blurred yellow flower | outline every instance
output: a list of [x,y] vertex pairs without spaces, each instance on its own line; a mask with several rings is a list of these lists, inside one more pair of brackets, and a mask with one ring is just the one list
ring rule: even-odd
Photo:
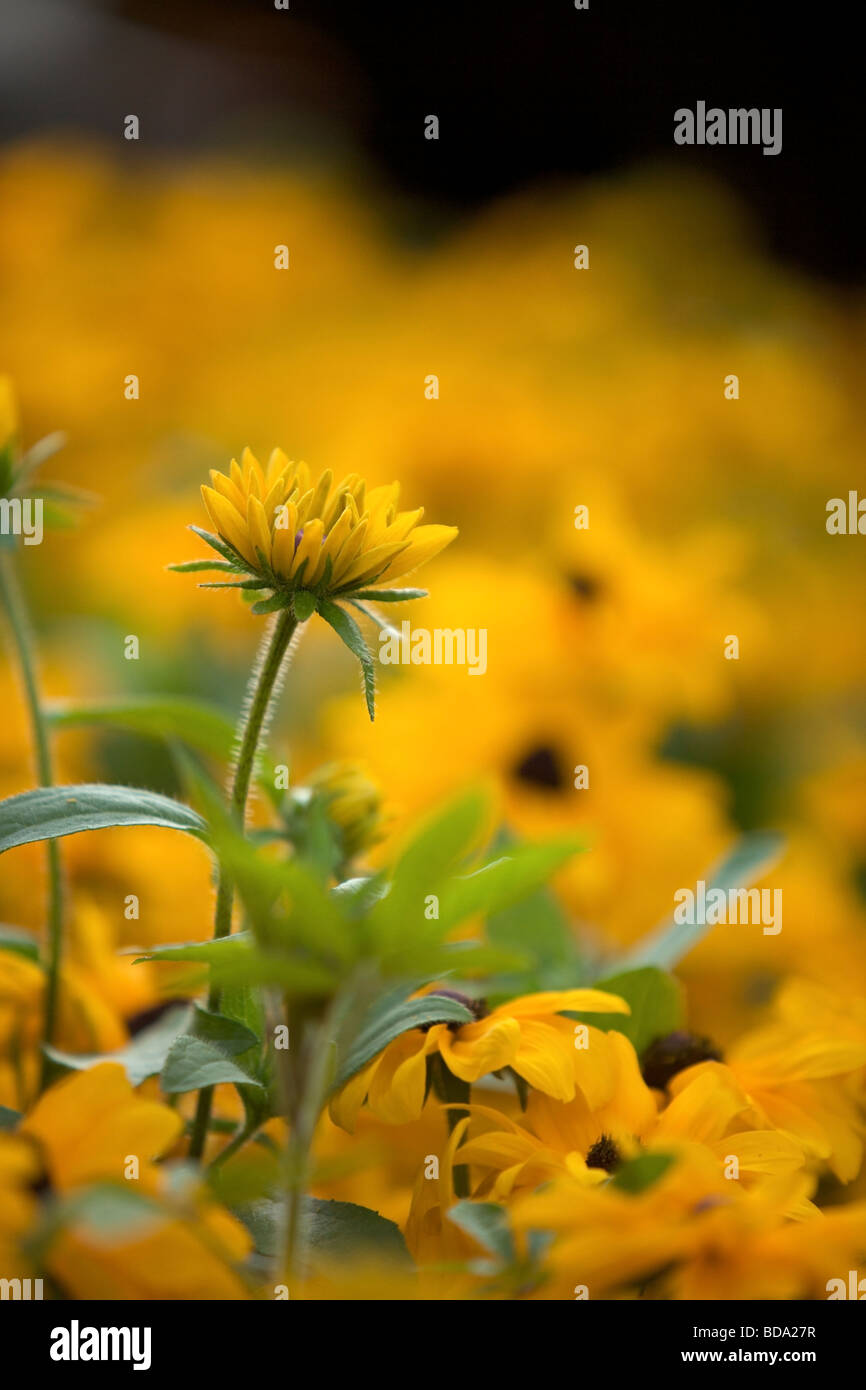
[[63,1079],[44,1093],[20,1127],[20,1132],[39,1141],[49,1181],[56,1190],[65,1191],[98,1178],[123,1182],[126,1160],[131,1154],[139,1160],[139,1181],[148,1190],[155,1189],[157,1176],[152,1160],[166,1152],[177,1141],[184,1126],[180,1114],[161,1103],[143,1099],[136,1094],[120,1064],[107,1061]]

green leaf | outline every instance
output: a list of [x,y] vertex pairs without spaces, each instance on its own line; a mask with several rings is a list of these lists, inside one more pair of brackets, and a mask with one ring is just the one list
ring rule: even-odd
[[248,570],[247,562],[219,537],[195,525],[190,525],[189,529],[203,540],[235,568],[239,570]]
[[378,1001],[368,1012],[357,1034],[338,1061],[334,1089],[338,1090],[392,1041],[408,1030],[438,1023],[469,1023],[475,1021],[472,1012],[459,1001],[433,994],[414,999],[395,999],[393,990]]
[[10,925],[0,924],[0,949],[22,955],[37,962],[39,958],[39,945],[32,932]]
[[250,611],[257,616],[270,614],[287,608],[291,602],[291,595],[281,590],[266,599],[261,600],[253,604]]
[[448,1210],[447,1215],[450,1220],[479,1243],[483,1248],[507,1265],[513,1263],[516,1257],[513,1235],[510,1229],[508,1216],[504,1208],[495,1203],[464,1200],[458,1202]]
[[[440,921],[444,920],[449,928],[480,912],[486,916],[504,912],[543,886],[558,869],[581,848],[575,840],[563,840],[534,845],[517,845],[505,856],[487,864],[472,874],[454,879],[440,899]],[[524,940],[508,944],[522,945],[533,944]]]
[[223,1013],[216,1013],[196,1004],[187,1034],[215,1046],[226,1056],[235,1056],[245,1052],[256,1046],[261,1041],[255,1032],[238,1020],[227,1016]]
[[[302,1200],[301,1245],[305,1253],[303,1263],[307,1273],[317,1266],[343,1266],[359,1259],[370,1259],[395,1265],[409,1274],[413,1266],[402,1235],[397,1225],[373,1210],[353,1203],[306,1197]],[[282,1249],[285,1202],[270,1196],[265,1196],[255,1200],[238,1204],[233,1210],[251,1233],[258,1255],[276,1257]]]
[[354,1203],[307,1197],[304,1203],[302,1222],[303,1228],[303,1242],[312,1263],[344,1266],[356,1260],[373,1258],[377,1261],[395,1265],[409,1272],[414,1267],[398,1225],[373,1210]]
[[240,572],[236,563],[225,560],[217,560],[206,558],[171,564],[166,567],[172,572],[187,573],[206,571]]
[[38,1261],[44,1258],[54,1239],[62,1232],[71,1228],[85,1235],[89,1242],[110,1246],[120,1240],[133,1241],[141,1239],[168,1219],[169,1213],[156,1199],[136,1189],[135,1183],[121,1183],[100,1182],[59,1197],[48,1204],[38,1226],[28,1237],[28,1250]]
[[107,1054],[72,1054],[46,1044],[43,1050],[55,1067],[61,1071],[86,1070],[104,1061],[118,1062],[123,1066],[131,1085],[138,1086],[149,1077],[159,1074],[173,1042],[188,1026],[192,1013],[188,1005],[180,1004],[164,1012],[152,1025],[134,1036],[123,1049]]
[[[419,953],[430,944],[441,942],[448,925],[424,915],[425,901],[429,896],[443,897],[451,889],[447,880],[456,869],[462,868],[470,852],[479,841],[488,813],[488,801],[482,793],[474,790],[452,801],[425,820],[406,843],[395,864],[388,893],[372,908],[368,919],[371,936],[379,955],[393,972],[415,973],[416,969],[425,969]],[[416,951],[420,957],[414,965],[408,960]]]
[[62,787],[38,788],[0,801],[0,853],[19,845],[97,829],[128,825],[151,825],[180,830],[203,838],[205,827],[203,819],[188,806],[164,795],[142,789],[104,784],[85,784]]
[[586,1023],[605,1031],[615,1030],[628,1037],[639,1055],[657,1038],[666,1036],[682,1026],[685,1012],[682,986],[674,977],[655,967],[644,967],[633,971],[623,972],[594,982],[594,987],[624,998],[632,1010],[631,1015],[613,1014],[576,1014]]
[[675,1160],[673,1154],[654,1152],[640,1155],[629,1161],[619,1168],[610,1181],[610,1186],[633,1195],[639,1194],[647,1189],[660,1179]]
[[487,919],[486,934],[491,943],[505,949],[521,948],[530,955],[530,963],[522,974],[498,978],[487,992],[489,998],[507,997],[542,990],[568,988],[581,984],[586,976],[585,964],[576,938],[566,916],[552,892],[541,888],[521,902],[507,907]]
[[262,948],[297,953],[300,948],[325,964],[350,964],[357,956],[358,938],[339,899],[333,897],[308,865],[299,859],[278,861],[262,856],[248,840],[243,837],[221,808],[211,805],[211,837],[213,845],[242,899],[258,942]]
[[354,619],[342,608],[326,599],[320,599],[319,604],[319,613],[329,624],[361,664],[366,704],[371,722],[374,718],[375,678],[375,663],[358,626]]
[[369,589],[357,592],[354,596],[360,599],[379,602],[402,602],[427,597],[428,591],[411,588],[393,590],[385,589]]
[[11,1131],[15,1129],[22,1117],[21,1113],[0,1104],[0,1131]]
[[[761,878],[777,863],[784,846],[784,838],[775,832],[760,832],[743,837],[707,877],[707,894],[713,889],[729,890],[744,887]],[[701,941],[712,928],[712,924],[697,922],[693,924],[680,923],[670,919],[615,962],[619,968],[633,969],[648,964],[668,970]]]
[[260,1086],[258,1082],[238,1065],[217,1044],[186,1034],[176,1039],[168,1054],[160,1076],[160,1085],[163,1091],[169,1094],[181,1093],[223,1083]]
[[291,995],[328,995],[340,981],[335,972],[316,962],[288,959],[283,955],[257,948],[249,932],[238,932],[221,939],[157,947],[136,959],[154,961],[185,961],[203,968],[209,968],[211,982],[216,985],[275,985]]
[[317,602],[316,594],[306,590],[297,590],[294,597],[294,609],[295,615],[299,622],[306,622],[316,610]]
[[51,701],[46,704],[46,715],[54,728],[103,727],[122,730],[162,740],[178,740],[204,754],[225,761],[231,759],[235,744],[235,730],[233,722],[218,708],[200,701],[169,696],[126,696],[92,701]]

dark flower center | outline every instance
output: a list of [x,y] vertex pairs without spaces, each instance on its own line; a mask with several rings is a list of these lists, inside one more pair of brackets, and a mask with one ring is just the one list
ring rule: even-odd
[[601,1169],[609,1173],[615,1172],[622,1162],[622,1156],[616,1144],[610,1136],[602,1134],[589,1150],[586,1157],[586,1164],[588,1168]]
[[678,1031],[656,1040],[647,1048],[642,1057],[642,1073],[647,1085],[659,1089],[665,1089],[672,1077],[691,1066],[707,1060],[722,1061],[722,1053],[709,1038],[682,1031]]
[[558,756],[556,750],[549,745],[538,745],[527,753],[513,768],[513,774],[517,779],[530,785],[548,790],[563,790],[566,784]]
[[595,577],[586,573],[573,573],[568,576],[568,581],[572,590],[578,597],[587,602],[592,602],[599,598],[603,590],[601,582]]

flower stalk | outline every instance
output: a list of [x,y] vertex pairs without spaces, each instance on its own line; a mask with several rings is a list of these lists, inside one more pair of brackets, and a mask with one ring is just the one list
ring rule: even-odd
[[[266,734],[271,712],[279,691],[281,674],[299,623],[290,609],[283,609],[266,635],[251,678],[248,704],[241,718],[238,730],[238,750],[229,797],[229,809],[239,825],[243,828],[257,754]],[[225,870],[221,868],[217,892],[213,939],[222,939],[231,933],[234,886]],[[200,1090],[190,1138],[190,1158],[200,1159],[203,1153],[209,1125],[213,1096],[213,1087]],[[212,985],[208,999],[208,1008],[213,1011],[219,1010],[219,989]]]
[[[19,584],[12,555],[0,553],[0,596],[16,653],[32,729],[38,782],[41,787],[50,787],[53,783],[53,768],[47,722],[42,708],[35,662],[33,656],[33,643],[30,620],[25,600]],[[55,1041],[58,1012],[64,907],[62,871],[59,847],[56,840],[45,841],[49,888],[48,911],[48,936],[46,945],[47,977],[44,1012],[44,1036],[47,1043]]]

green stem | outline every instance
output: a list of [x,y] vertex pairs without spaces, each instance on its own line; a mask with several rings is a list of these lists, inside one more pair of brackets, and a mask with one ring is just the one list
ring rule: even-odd
[[335,996],[320,1019],[306,1019],[294,1066],[290,1052],[283,1053],[288,1074],[284,1079],[284,1095],[291,1097],[288,1116],[290,1131],[286,1154],[284,1236],[278,1277],[288,1283],[301,1270],[303,1251],[303,1206],[309,1184],[311,1150],[318,1121],[323,1109],[334,1072],[336,1041],[353,996],[353,984],[348,984]]
[[212,1173],[220,1167],[251,1138],[253,1137],[261,1126],[261,1120],[254,1120],[244,1121],[240,1124],[231,1140],[216,1156],[208,1166],[208,1171]]
[[[26,604],[18,582],[12,556],[0,554],[0,597],[6,612],[23,682],[33,734],[38,782],[43,788],[53,785],[53,771],[47,724],[42,711],[35,665],[33,658],[33,640]],[[44,1036],[49,1043],[55,1039],[59,990],[63,919],[63,888],[59,845],[54,839],[46,842],[49,885],[48,941],[47,946],[48,965],[45,1003]]]
[[[238,731],[239,748],[229,801],[230,809],[240,825],[244,826],[248,797],[258,750],[264,735],[284,661],[297,627],[297,622],[290,609],[285,609],[265,637],[251,678],[249,706],[242,717]],[[189,1154],[191,1158],[200,1159],[203,1153],[209,1125],[213,1096],[213,1086],[200,1090],[191,1133]],[[221,869],[215,909],[214,940],[228,936],[231,930],[234,887],[226,873]],[[219,990],[212,985],[208,997],[208,1009],[219,1009]]]

